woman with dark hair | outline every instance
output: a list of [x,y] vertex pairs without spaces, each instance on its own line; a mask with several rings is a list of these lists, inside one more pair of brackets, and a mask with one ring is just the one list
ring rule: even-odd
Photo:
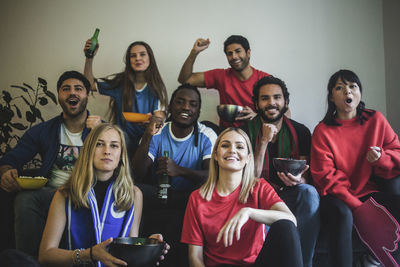
[[352,266],[352,236],[353,222],[359,235],[374,255],[367,255],[362,259],[366,266],[376,266],[380,262],[387,266],[398,266],[399,258],[390,254],[389,251],[398,251],[399,229],[398,221],[400,217],[400,196],[381,189],[378,184],[383,179],[392,180],[400,175],[400,143],[398,137],[382,114],[376,111],[365,108],[365,104],[361,101],[362,87],[360,80],[355,73],[349,70],[340,70],[331,76],[328,85],[328,110],[323,120],[316,127],[312,137],[311,160],[310,167],[315,186],[321,195],[320,208],[322,223],[327,226],[330,234],[330,246],[333,266]]
[[[150,113],[155,116],[160,118],[160,124],[164,120],[167,107],[167,92],[157,66],[153,51],[147,43],[141,41],[137,41],[130,44],[127,49],[125,55],[125,67],[124,71],[102,79],[104,81],[99,81],[94,78],[92,67],[93,62],[93,58],[86,57],[84,71],[85,75],[91,83],[91,90],[96,92],[96,84],[100,94],[111,96],[110,103],[110,120],[120,126],[124,131],[127,138],[128,154],[132,156],[136,149],[139,141],[144,132],[145,127],[136,123],[128,122],[123,118],[122,112]],[[90,38],[85,44],[84,51],[90,48],[91,44]],[[98,48],[96,48],[94,55],[96,55]]]
[[[303,266],[300,241],[296,227],[296,219],[287,206],[279,197],[271,186],[263,179],[255,179],[252,147],[249,139],[245,132],[237,128],[228,128],[220,134],[213,148],[208,180],[200,188],[191,194],[186,210],[182,232],[181,242],[189,244],[189,267],[218,266],[286,266],[290,267]],[[270,229],[266,238],[265,224],[269,225]]]

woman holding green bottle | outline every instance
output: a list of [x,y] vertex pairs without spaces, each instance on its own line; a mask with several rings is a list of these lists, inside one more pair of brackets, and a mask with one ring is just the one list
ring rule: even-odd
[[[129,156],[133,155],[144,132],[145,127],[141,124],[129,122],[125,121],[122,112],[151,113],[154,119],[158,120],[161,127],[164,120],[168,102],[167,92],[156,63],[152,49],[148,44],[142,41],[137,41],[130,44],[126,50],[125,59],[125,70],[98,80],[94,77],[92,68],[94,56],[96,55],[99,46],[96,47],[92,57],[87,57],[87,53],[85,53],[86,57],[84,71],[85,75],[91,83],[91,90],[111,97],[110,104],[110,120],[118,125],[124,130],[127,141],[128,151]],[[90,49],[93,43],[92,38],[86,41],[84,48],[84,52]]]

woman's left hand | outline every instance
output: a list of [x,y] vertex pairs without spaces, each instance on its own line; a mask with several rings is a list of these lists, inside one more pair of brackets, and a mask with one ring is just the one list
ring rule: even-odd
[[370,146],[366,156],[367,161],[371,163],[372,163],[378,160],[381,156],[381,149],[380,147],[372,146]]
[[225,246],[226,247],[231,246],[233,242],[233,238],[236,233],[236,239],[239,240],[240,238],[240,232],[243,225],[247,222],[250,217],[249,213],[251,209],[247,208],[243,208],[237,212],[232,218],[225,223],[225,224],[221,229],[218,234],[216,242],[220,242],[222,238]]
[[[169,249],[170,249],[170,247],[168,243],[165,243],[165,245],[162,255],[160,256],[160,260],[164,260],[165,256],[163,256],[167,254]],[[163,236],[160,234],[153,234],[149,236],[149,238],[156,239],[161,242],[163,242]],[[157,265],[159,265],[159,262],[157,262]]]

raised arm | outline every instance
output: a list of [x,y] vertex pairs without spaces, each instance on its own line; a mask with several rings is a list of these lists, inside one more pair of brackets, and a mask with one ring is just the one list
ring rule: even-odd
[[[97,47],[92,58],[85,57],[84,74],[85,76],[89,81],[91,85],[91,91],[97,91],[96,87],[95,80],[93,73],[93,69],[92,68],[94,57],[97,53],[98,49],[98,45]],[[85,44],[84,49],[84,51],[90,48],[92,43],[91,39],[88,39]]]
[[149,148],[153,135],[159,131],[161,126],[163,122],[163,119],[155,116],[152,116],[141,139],[140,143],[137,149],[133,158],[132,167],[134,176],[136,177],[137,181],[142,182],[147,175],[148,171],[150,170],[153,163],[152,159],[148,156]]
[[255,146],[255,175],[256,177],[260,177],[262,173],[263,165],[264,165],[265,153],[269,153],[267,151],[267,147],[268,145],[276,135],[278,131],[276,126],[272,124],[269,124],[263,123],[262,128],[262,136],[260,142],[260,143]]
[[209,39],[204,39],[200,38],[195,41],[195,42],[191,51],[189,55],[185,61],[182,67],[179,75],[178,80],[181,84],[186,83],[188,83],[195,86],[201,87],[205,87],[204,72],[201,72],[193,73],[193,66],[198,54],[202,51],[208,48],[208,47],[210,43]]

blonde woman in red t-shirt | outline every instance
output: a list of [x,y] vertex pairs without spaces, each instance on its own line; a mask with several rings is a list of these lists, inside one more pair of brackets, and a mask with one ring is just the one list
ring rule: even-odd
[[[263,179],[255,179],[254,172],[253,154],[249,138],[242,130],[235,128],[228,128],[220,134],[213,149],[208,180],[202,187],[191,194],[186,210],[181,242],[189,244],[189,262],[191,267],[208,266],[303,266],[299,238],[296,226],[296,219],[287,206],[279,197],[271,186]],[[266,225],[270,225],[270,229],[266,238]]]

